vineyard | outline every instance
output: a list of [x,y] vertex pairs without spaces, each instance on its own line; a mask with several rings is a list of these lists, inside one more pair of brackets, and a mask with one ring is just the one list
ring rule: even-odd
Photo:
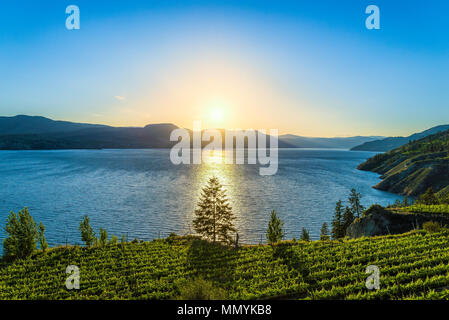
[[[37,253],[27,259],[14,262],[0,261],[0,299],[173,299],[179,296],[179,288],[184,284],[201,278],[209,281],[226,292],[228,299],[268,299],[272,298],[295,299],[447,299],[449,295],[445,288],[449,286],[449,231],[431,234],[422,230],[404,234],[353,240],[335,241],[290,242],[274,247],[265,245],[241,247],[237,249],[225,248],[189,238],[174,238],[155,240],[151,242],[109,245],[105,248],[63,247]],[[368,290],[364,284],[369,275],[364,272],[368,265],[376,265],[380,271],[380,290]],[[67,277],[66,270],[67,265],[77,265],[80,271],[80,289],[68,290],[65,285]]]

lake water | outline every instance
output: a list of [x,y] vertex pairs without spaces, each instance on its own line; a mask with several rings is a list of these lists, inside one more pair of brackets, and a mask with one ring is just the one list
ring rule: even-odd
[[[216,175],[224,185],[236,216],[236,224],[242,243],[258,243],[262,237],[265,242],[265,232],[271,210],[275,209],[285,222],[286,238],[299,237],[302,227],[307,227],[313,239],[317,239],[322,222],[330,223],[336,200],[345,200],[351,188],[356,188],[363,196],[362,202],[367,206],[373,203],[386,205],[394,202],[399,196],[373,189],[372,186],[380,181],[377,174],[355,170],[357,165],[375,154],[368,152],[354,152],[342,150],[290,149],[279,149],[279,169],[275,176],[260,176],[258,165],[227,165],[218,162],[199,165],[173,165],[169,158],[169,150],[154,150],[87,150],[41,151],[0,151],[0,227],[5,226],[7,216],[12,209],[15,213],[26,205],[37,222],[41,221],[45,224],[47,240],[52,245],[70,243],[81,243],[78,227],[83,215],[88,214],[96,233],[100,227],[119,237],[125,233],[130,241],[135,238],[149,240],[160,236],[165,237],[171,232],[182,234],[193,233],[192,222],[195,206],[201,190],[209,177]],[[4,238],[4,231],[0,230],[0,238]]]

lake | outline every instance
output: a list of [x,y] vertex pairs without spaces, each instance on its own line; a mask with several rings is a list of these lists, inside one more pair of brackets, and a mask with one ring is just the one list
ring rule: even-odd
[[[258,165],[235,165],[223,164],[218,161],[200,165],[173,165],[169,158],[169,150],[152,149],[148,150],[74,150],[52,151],[0,151],[0,226],[4,228],[9,211],[17,212],[26,205],[37,222],[41,221],[45,224],[47,240],[52,245],[69,243],[81,244],[78,227],[83,215],[88,214],[97,234],[100,227],[117,236],[126,235],[130,241],[135,238],[149,240],[159,237],[166,237],[171,231],[180,234],[193,233],[192,222],[195,206],[202,188],[211,176],[216,175],[225,187],[233,209],[241,242],[258,243],[261,238],[265,241],[265,232],[271,210],[275,209],[285,223],[286,238],[299,237],[302,227],[308,228],[313,239],[317,239],[323,221],[330,224],[336,200],[346,200],[351,188],[355,188],[363,195],[362,202],[365,206],[375,203],[386,205],[394,202],[399,196],[373,189],[372,186],[379,182],[379,174],[357,171],[356,166],[376,153],[369,152],[354,152],[343,150],[303,149],[279,149],[279,168],[275,176],[260,176]],[[3,228],[0,232],[0,238],[4,237]]]

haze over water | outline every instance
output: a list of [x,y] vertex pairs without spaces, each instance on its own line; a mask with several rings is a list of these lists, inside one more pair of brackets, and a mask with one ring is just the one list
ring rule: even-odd
[[[50,244],[81,243],[78,227],[83,215],[88,214],[97,234],[100,227],[117,236],[127,235],[130,242],[134,238],[150,240],[159,236],[166,237],[171,231],[180,234],[193,233],[192,222],[195,207],[202,188],[211,176],[216,175],[224,185],[234,213],[241,243],[258,243],[262,235],[263,242],[270,212],[274,208],[285,223],[286,238],[299,237],[302,227],[309,229],[313,239],[317,239],[322,222],[330,223],[336,200],[346,200],[351,188],[356,188],[363,196],[362,203],[367,206],[373,203],[386,205],[394,202],[399,196],[373,189],[372,186],[380,181],[376,173],[357,171],[356,166],[375,153],[338,150],[299,149],[279,149],[279,169],[275,176],[259,176],[259,165],[231,165],[221,164],[217,161],[200,165],[174,165],[170,162],[169,150],[147,150],[73,150],[51,151],[0,151],[0,226],[4,227],[10,210],[18,211],[26,205],[37,222],[41,221],[45,224],[47,239]],[[2,228],[0,238],[5,237]]]

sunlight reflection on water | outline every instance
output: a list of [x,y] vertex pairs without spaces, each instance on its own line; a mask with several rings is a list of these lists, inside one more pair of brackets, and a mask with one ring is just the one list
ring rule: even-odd
[[[193,232],[192,223],[195,208],[201,191],[211,176],[217,176],[225,188],[236,219],[236,225],[242,242],[259,243],[261,236],[265,240],[265,232],[270,212],[274,208],[285,222],[286,238],[299,237],[301,227],[309,228],[313,239],[319,238],[319,229],[324,221],[330,223],[335,203],[339,199],[345,199],[351,188],[355,187],[364,195],[363,202],[366,206],[375,202],[385,205],[393,202],[398,196],[370,188],[380,181],[377,174],[355,170],[356,166],[374,153],[335,150],[279,149],[279,170],[275,176],[259,176],[259,165],[233,165],[223,163],[224,152],[210,151],[202,155],[206,161],[200,165],[173,165],[169,159],[169,150],[76,150],[54,151],[0,151],[0,224],[2,228],[11,209],[17,211],[27,205],[36,220],[45,223],[48,241],[52,244],[81,243],[78,226],[83,214],[89,214],[94,229],[105,228],[111,234],[119,235],[128,234],[129,240],[136,238],[148,240],[174,232],[184,234]],[[4,230],[0,230],[1,238]]]

